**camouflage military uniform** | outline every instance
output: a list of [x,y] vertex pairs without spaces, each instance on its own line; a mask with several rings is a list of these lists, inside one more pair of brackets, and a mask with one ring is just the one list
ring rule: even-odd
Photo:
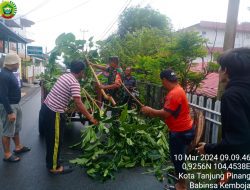
[[[112,96],[116,103],[116,106],[120,106],[124,104],[125,102],[125,92],[123,87],[121,85],[119,88],[113,89],[108,90],[107,93]],[[118,73],[120,75],[122,82],[124,78],[124,74],[121,68],[113,69],[115,68],[109,67],[106,70],[106,71],[108,74],[108,85],[114,84]],[[121,111],[121,109],[117,108],[113,107],[115,108],[111,108],[112,115],[114,118],[119,117],[120,117]],[[119,127],[119,122],[116,123],[114,120],[113,126],[115,126]]]
[[[115,89],[111,89],[106,92],[111,95],[114,99],[117,105],[118,106],[119,106],[125,103],[124,100],[125,102],[125,94],[126,94],[124,89],[121,85],[121,87]],[[113,69],[115,68],[109,67],[106,70],[107,73],[108,71],[108,85],[114,84],[116,79],[116,75],[119,74],[120,74],[122,81],[124,80],[124,74],[121,68]]]

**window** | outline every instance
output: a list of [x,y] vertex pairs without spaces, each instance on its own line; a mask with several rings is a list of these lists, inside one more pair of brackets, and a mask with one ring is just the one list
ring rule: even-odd
[[202,31],[202,36],[205,36],[206,35],[206,31]]

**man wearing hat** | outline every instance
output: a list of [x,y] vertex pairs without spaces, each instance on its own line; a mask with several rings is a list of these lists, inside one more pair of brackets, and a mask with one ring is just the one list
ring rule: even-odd
[[160,77],[162,81],[163,86],[167,89],[168,93],[165,98],[164,106],[161,110],[157,110],[147,106],[142,107],[141,111],[145,114],[152,117],[158,117],[162,118],[168,127],[169,131],[169,144],[171,159],[174,165],[177,178],[179,179],[175,185],[176,190],[183,190],[187,189],[187,185],[185,179],[183,179],[179,176],[187,173],[182,167],[184,160],[178,158],[181,158],[177,155],[182,155],[183,158],[186,153],[188,145],[190,144],[194,137],[194,133],[193,122],[190,116],[190,112],[187,98],[185,92],[182,87],[178,84],[178,80],[176,75],[174,71],[170,69],[166,69],[160,73]]
[[[0,127],[3,128],[2,139],[3,146],[4,150],[4,156],[3,160],[7,162],[17,162],[21,159],[17,156],[18,154],[30,151],[30,148],[21,145],[20,140],[19,133],[21,129],[22,121],[22,112],[19,103],[21,99],[21,91],[17,79],[13,73],[17,71],[21,62],[21,60],[16,53],[10,53],[5,56],[4,62],[4,67],[0,73]],[[12,138],[15,144],[15,149],[14,151],[15,155],[11,153],[10,148],[10,139]]]

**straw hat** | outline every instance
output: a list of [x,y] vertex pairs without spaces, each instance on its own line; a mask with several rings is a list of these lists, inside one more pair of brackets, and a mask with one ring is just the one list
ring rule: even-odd
[[10,53],[6,55],[4,61],[4,65],[13,65],[18,63],[21,64],[21,60],[19,56],[15,53]]

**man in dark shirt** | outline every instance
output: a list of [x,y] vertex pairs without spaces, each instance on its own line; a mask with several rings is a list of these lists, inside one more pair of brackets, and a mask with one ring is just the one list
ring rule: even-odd
[[[222,138],[220,142],[216,144],[211,144],[201,143],[197,150],[198,154],[206,154],[229,155],[229,159],[235,155],[240,155],[239,159],[230,161],[242,166],[244,162],[250,163],[249,159],[243,159],[250,155],[250,86],[250,48],[236,48],[231,50],[224,53],[218,60],[220,67],[220,81],[222,82],[229,79],[228,83],[221,99],[221,112],[222,134]],[[249,169],[245,169],[239,170],[239,167],[230,171],[235,174],[245,174],[249,173]],[[248,183],[247,179],[238,180],[232,179],[229,183],[239,183],[243,184]]]
[[124,82],[125,86],[131,91],[135,90],[133,89],[136,88],[136,81],[135,76],[134,78],[131,74],[132,70],[131,72],[131,67],[127,67],[125,71],[125,75]]
[[[134,78],[131,74],[132,70],[131,72],[131,67],[127,67],[125,71],[124,84],[129,91],[133,94],[134,90],[135,92],[136,85],[136,81],[135,76]],[[131,109],[132,107],[132,102],[133,100],[130,95],[126,92],[125,95],[125,103],[129,104],[128,105],[128,108]]]
[[15,162],[20,161],[20,158],[12,154],[10,150],[10,139],[12,138],[15,144],[15,149],[13,153],[18,154],[29,151],[31,149],[20,144],[20,140],[19,133],[21,129],[22,121],[22,112],[19,103],[21,99],[21,91],[19,87],[17,79],[12,72],[18,71],[17,70],[21,61],[18,55],[14,53],[10,53],[6,55],[4,62],[4,67],[0,73],[0,127],[3,128],[2,139],[3,146],[4,150],[4,161],[9,162]]

